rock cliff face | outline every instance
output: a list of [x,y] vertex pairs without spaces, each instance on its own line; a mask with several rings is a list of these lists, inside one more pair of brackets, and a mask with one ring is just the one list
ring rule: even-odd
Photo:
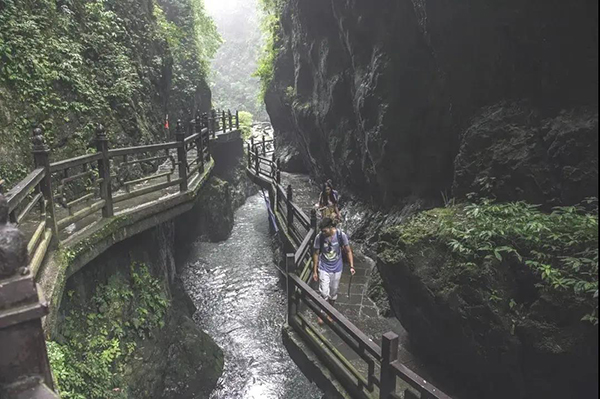
[[461,196],[483,188],[500,199],[524,199],[549,205],[574,203],[597,193],[597,86],[597,2],[589,0],[574,2],[467,1],[457,4],[433,0],[282,0],[280,50],[275,66],[274,77],[264,99],[281,147],[288,143],[298,148],[314,175],[333,178],[378,205],[391,206],[409,197],[441,198],[440,192]]
[[[0,1],[0,176],[10,187],[22,178],[31,167],[31,126],[44,127],[47,144],[51,147],[53,160],[84,154],[93,143],[95,125],[100,122],[106,127],[113,147],[164,141],[168,135],[163,126],[165,115],[170,115],[172,129],[177,118],[188,119],[197,109],[210,110],[211,93],[206,80],[206,59],[210,54],[215,38],[211,36],[212,21],[206,18],[202,30],[194,25],[203,11],[196,9],[198,3],[190,0],[149,0],[92,2],[80,0]],[[199,32],[205,35],[205,48],[198,49]]]

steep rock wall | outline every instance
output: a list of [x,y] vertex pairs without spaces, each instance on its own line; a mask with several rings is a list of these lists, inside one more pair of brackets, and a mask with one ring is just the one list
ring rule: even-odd
[[[411,197],[441,198],[440,192],[462,196],[487,184],[491,195],[504,199],[524,199],[551,204],[576,202],[588,196],[597,195],[597,2],[586,0],[575,2],[468,1],[457,4],[433,0],[342,0],[284,0],[281,11],[280,51],[275,66],[274,77],[264,99],[280,144],[298,147],[313,174],[330,177],[377,204],[389,206]],[[583,155],[582,161],[556,161],[559,153]],[[519,156],[524,139],[537,157]],[[508,174],[518,169],[523,172],[509,178]],[[491,129],[481,122],[486,119],[492,122]],[[517,122],[513,121],[515,113],[523,116]]]
[[[207,49],[195,46],[201,33],[196,27],[194,3],[190,0],[143,0],[127,1],[37,0],[15,1],[0,1],[0,179],[5,179],[9,187],[21,179],[32,167],[30,132],[33,126],[44,127],[46,140],[52,151],[52,159],[57,160],[86,153],[93,144],[95,125],[101,122],[106,128],[113,147],[164,141],[170,137],[164,126],[164,116],[170,115],[172,129],[178,118],[189,120],[197,110],[210,110],[211,93],[205,78],[207,65],[202,64],[202,59],[210,56],[210,47],[214,38],[207,32],[204,37]],[[208,18],[204,31],[211,32],[212,21]]]

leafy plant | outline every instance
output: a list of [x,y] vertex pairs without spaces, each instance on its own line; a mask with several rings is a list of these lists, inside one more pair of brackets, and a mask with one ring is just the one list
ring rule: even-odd
[[244,140],[248,140],[252,134],[253,115],[251,113],[244,111],[240,111],[239,114],[240,129],[241,129]]
[[60,327],[61,340],[48,342],[48,351],[51,364],[62,398],[86,399],[101,398],[127,398],[123,377],[125,365],[134,351],[139,341],[151,337],[155,329],[162,328],[169,303],[165,296],[160,280],[152,277],[147,267],[142,264],[132,264],[129,273],[129,280],[118,274],[111,277],[107,283],[98,287],[96,293],[87,305],[80,304],[73,293],[67,293],[75,307],[69,313]]
[[275,61],[281,50],[281,29],[279,15],[282,5],[282,0],[261,0],[261,4],[264,12],[264,16],[260,26],[265,36],[265,42],[261,56],[259,60],[257,69],[254,75],[260,78],[262,85],[259,99],[264,100],[265,94],[274,76]]
[[[580,206],[558,207],[550,213],[544,213],[536,206],[524,202],[498,203],[485,199],[477,203],[455,205],[423,212],[402,225],[395,227],[392,231],[404,245],[411,245],[417,242],[430,240],[445,243],[449,248],[459,267],[470,268],[505,262],[529,268],[539,277],[538,289],[566,293],[588,305],[589,312],[582,319],[597,324],[597,298],[593,298],[598,291],[598,215],[596,211],[591,212]],[[500,300],[493,291],[490,295],[490,301]]]

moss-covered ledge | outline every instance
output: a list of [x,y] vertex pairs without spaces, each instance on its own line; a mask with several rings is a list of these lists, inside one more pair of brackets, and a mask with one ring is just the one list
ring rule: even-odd
[[174,218],[191,210],[194,206],[201,189],[210,178],[215,162],[211,159],[205,166],[205,173],[190,182],[190,189],[186,192],[165,197],[131,209],[127,209],[110,218],[103,219],[88,229],[74,235],[60,244],[58,248],[48,253],[37,278],[49,303],[50,312],[43,320],[43,326],[48,338],[52,337],[66,281],[71,276],[101,254],[108,250],[115,244]]

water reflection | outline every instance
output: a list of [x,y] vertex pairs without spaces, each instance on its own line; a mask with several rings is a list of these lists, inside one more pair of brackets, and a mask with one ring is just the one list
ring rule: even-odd
[[302,399],[322,398],[322,394],[300,371],[289,357],[281,339],[281,328],[285,319],[285,294],[280,285],[278,273],[272,261],[273,255],[264,201],[259,194],[250,198],[236,213],[235,223],[231,237],[226,242],[216,243],[196,242],[186,263],[183,278],[186,289],[196,304],[198,311],[194,317],[199,326],[211,336],[223,350],[225,355],[225,372],[211,398]]

